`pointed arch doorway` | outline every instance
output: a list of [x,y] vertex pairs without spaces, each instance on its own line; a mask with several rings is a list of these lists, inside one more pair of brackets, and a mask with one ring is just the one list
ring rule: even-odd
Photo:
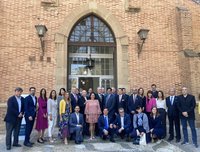
[[[95,91],[98,86],[100,86],[105,88],[110,87],[117,87],[117,75],[116,52],[116,44],[115,37],[111,29],[105,22],[95,15],[92,14],[87,16],[80,19],[71,30],[70,35],[68,39],[68,79],[68,89],[73,87],[82,88],[88,90],[91,86]],[[87,68],[87,60],[90,56],[94,62],[94,66],[91,70]]]

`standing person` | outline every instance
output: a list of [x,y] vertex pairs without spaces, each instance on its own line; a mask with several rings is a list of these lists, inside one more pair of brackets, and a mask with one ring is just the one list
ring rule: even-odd
[[184,136],[184,141],[180,144],[188,144],[188,137],[187,126],[187,122],[188,122],[191,129],[192,135],[192,139],[195,147],[198,148],[197,139],[197,135],[195,125],[195,110],[196,104],[195,97],[192,95],[188,94],[188,88],[184,86],[182,89],[182,95],[178,96],[178,101],[177,108],[178,108],[182,125],[183,134]]
[[81,87],[80,89],[80,95],[82,95],[82,93],[83,89]]
[[89,123],[90,123],[90,140],[94,139],[95,138],[94,135],[95,125],[98,121],[98,119],[101,113],[102,113],[100,108],[99,101],[95,99],[95,93],[93,92],[91,93],[90,94],[90,100],[87,101],[85,109],[86,118],[86,122]]
[[81,108],[77,105],[76,107],[75,105],[75,112],[70,115],[69,125],[70,127],[70,132],[71,134],[75,133],[75,143],[77,144],[81,144],[82,140],[83,142],[83,137],[82,132],[83,134],[84,121],[83,114],[79,113],[80,109]]
[[146,106],[145,110],[146,108],[146,113],[149,119],[149,116],[151,112],[151,108],[154,106],[156,106],[156,101],[154,97],[153,98],[153,94],[151,90],[150,89],[147,93],[146,102]]
[[161,143],[162,139],[162,137],[164,134],[164,129],[162,123],[162,118],[158,111],[157,107],[153,106],[155,107],[152,107],[151,112],[149,118],[150,134],[151,138],[153,139],[157,138],[157,142],[158,144]]
[[127,113],[128,105],[127,104],[126,97],[122,94],[123,92],[122,88],[119,88],[118,91],[118,95],[116,97],[116,114],[120,114],[119,113],[118,109],[121,108],[123,108],[125,112],[126,113]]
[[18,87],[15,90],[15,95],[9,98],[7,102],[7,106],[8,106],[6,115],[4,119],[4,120],[6,123],[6,149],[9,150],[11,149],[11,138],[13,129],[15,129],[14,134],[14,139],[13,146],[17,147],[21,147],[20,143],[19,145],[18,142],[18,138],[21,125],[22,117],[23,119],[24,109],[24,99],[21,95],[23,91],[22,88]]
[[[114,127],[116,130],[116,134],[122,137],[120,138],[123,139],[124,139],[125,133],[126,135],[126,142],[129,142],[129,134],[131,129],[130,124],[131,126],[130,122],[130,118],[129,115],[125,113],[123,108],[120,108],[119,110],[119,114],[117,114],[115,121],[111,124],[110,125],[111,130]],[[116,126],[118,123],[118,127]]]
[[74,112],[74,109],[76,105],[80,105],[79,104],[78,98],[79,99],[76,93],[77,93],[77,89],[76,88],[72,88],[72,90],[70,96],[71,100],[72,112]]
[[156,85],[154,84],[151,85],[153,96],[155,98],[157,98],[158,94],[157,90],[156,89]]
[[112,93],[115,97],[116,95],[117,97],[116,90],[113,86],[112,89]]
[[139,88],[138,90],[138,94],[142,99],[142,109],[145,114],[146,112],[146,96],[144,94],[144,89],[143,88]]
[[[58,109],[57,109],[59,113],[59,105],[61,100],[64,99],[65,92],[66,92],[65,88],[60,88],[59,95],[57,99],[57,101]],[[60,116],[58,113],[57,122],[57,127],[60,127]]]
[[109,113],[108,114],[111,119],[111,122],[113,122],[115,118],[115,108],[116,102],[115,97],[112,93],[112,89],[109,87],[107,89],[107,94],[108,95],[104,96],[104,106],[102,107],[106,108],[107,107],[109,111]]
[[114,138],[113,140],[114,134],[114,128],[111,129],[110,127],[111,121],[109,120],[111,120],[109,116],[108,115],[108,108],[104,108],[103,111],[103,115],[100,116],[98,120],[98,123],[99,135],[103,140],[107,140],[106,139],[108,135],[110,136],[110,140],[111,142],[115,142]]
[[26,97],[24,103],[25,117],[26,125],[25,134],[25,138],[24,145],[28,147],[33,147],[31,146],[35,143],[30,142],[30,135],[32,131],[35,119],[36,113],[37,97],[35,95],[35,91],[36,91],[35,87],[32,87],[29,89],[30,95]]
[[175,89],[173,88],[172,87],[169,91],[170,96],[166,98],[166,104],[168,108],[168,112],[169,126],[169,132],[170,136],[168,140],[168,141],[172,141],[174,137],[174,125],[172,124],[175,124],[176,138],[176,142],[180,142],[181,137],[180,130],[180,125],[179,112],[177,106],[177,96],[175,96]]
[[94,89],[90,88],[89,87],[87,96],[88,100],[90,98],[90,94],[94,91],[92,90]]
[[162,119],[162,124],[164,128],[164,134],[162,138],[163,140],[166,136],[166,101],[164,97],[164,93],[162,91],[158,91],[158,97],[156,99],[156,106],[158,110],[160,115],[161,115]]
[[127,104],[127,114],[129,114],[128,103],[129,96],[130,95],[126,94],[126,88],[122,88],[123,92],[123,96],[125,97],[125,100]]
[[102,93],[101,94],[105,96],[106,94],[105,93],[105,89],[106,88],[102,87]]
[[137,96],[137,92],[138,92],[136,87],[135,87],[132,89],[133,93],[132,94],[129,98],[128,103],[129,113],[131,121],[131,126],[133,129],[133,116],[136,112],[136,107],[138,106],[142,106],[142,99],[138,94]]
[[71,102],[70,94],[69,92],[65,92],[64,98],[65,99],[61,100],[59,107],[60,121],[60,128],[58,134],[59,138],[60,138],[64,139],[65,145],[69,145],[68,144],[67,138],[70,136],[69,131],[69,121],[70,113],[72,113],[72,109]]
[[[46,128],[48,128],[48,124],[47,117],[48,117],[47,110],[47,102],[46,91],[43,87],[43,89],[41,89],[40,93],[40,97],[38,99],[39,108],[37,117],[36,128],[35,128],[38,132],[38,137],[37,142],[40,143],[45,143],[43,142],[47,140],[44,139],[44,133]],[[42,132],[42,137],[41,134],[41,130]]]
[[57,120],[58,110],[57,111],[58,107],[58,103],[56,99],[57,99],[56,92],[57,91],[53,90],[50,93],[49,100],[48,98],[47,104],[48,120],[49,124],[48,128],[49,140],[50,142],[54,142],[53,136]]

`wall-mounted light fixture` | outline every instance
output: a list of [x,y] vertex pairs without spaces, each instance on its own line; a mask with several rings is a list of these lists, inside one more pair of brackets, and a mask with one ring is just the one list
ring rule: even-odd
[[91,57],[91,53],[89,56],[90,57],[86,59],[87,64],[86,68],[90,69],[91,70],[94,66],[94,61]]
[[144,44],[148,34],[149,30],[147,29],[140,29],[137,34],[138,34],[141,40],[143,40],[142,44],[140,45],[138,42],[137,46],[138,44],[138,59],[139,57],[140,52],[141,53],[143,45]]
[[45,34],[47,30],[47,29],[45,25],[35,25],[38,35],[40,38],[42,50],[42,56],[44,56],[44,40],[42,40],[42,36],[43,38]]

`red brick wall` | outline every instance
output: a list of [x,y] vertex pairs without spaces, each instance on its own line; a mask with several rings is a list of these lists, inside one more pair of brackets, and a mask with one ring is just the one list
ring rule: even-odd
[[[152,83],[157,84],[158,88],[162,90],[167,94],[169,88],[173,87],[177,89],[179,94],[182,85],[186,83],[184,77],[190,78],[192,92],[196,97],[200,88],[198,87],[200,66],[199,59],[179,58],[179,52],[176,15],[176,6],[182,6],[188,8],[191,14],[192,28],[192,48],[196,48],[200,43],[200,6],[191,0],[184,0],[180,2],[177,0],[151,0],[145,1],[131,0],[129,5],[140,7],[140,12],[125,12],[124,1],[120,0],[108,0],[104,1],[100,0],[59,0],[59,7],[47,7],[40,4],[45,0],[37,0],[31,1],[23,0],[17,1],[13,0],[1,1],[0,12],[1,16],[0,27],[1,38],[0,47],[1,48],[0,55],[0,102],[6,102],[9,97],[13,94],[15,87],[19,86],[24,89],[24,94],[27,94],[30,86],[35,86],[37,89],[37,97],[41,88],[46,88],[49,93],[55,83],[54,70],[56,63],[54,55],[56,50],[54,40],[55,35],[68,13],[79,6],[92,1],[96,2],[105,7],[113,14],[114,14],[122,25],[125,32],[129,38],[129,44],[128,48],[129,60],[128,64],[130,71],[129,83],[131,87],[135,86],[142,87],[147,91]],[[45,52],[44,61],[40,61],[40,56],[42,53],[40,41],[34,26],[39,24],[43,24],[47,26],[48,30],[44,38],[45,42]],[[137,55],[137,47],[136,43],[140,42],[137,33],[142,27],[150,30],[139,59]],[[189,63],[189,75],[182,69]],[[29,61],[29,57],[35,57],[35,61]],[[47,62],[47,57],[51,57],[51,62]]]

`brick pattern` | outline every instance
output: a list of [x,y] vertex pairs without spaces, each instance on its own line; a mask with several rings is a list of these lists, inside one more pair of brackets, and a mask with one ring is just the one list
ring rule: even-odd
[[[192,39],[184,39],[186,45],[185,48],[189,47],[187,42],[191,40],[189,48],[196,48],[200,43],[200,16],[200,5],[190,0],[184,0],[180,3],[173,0],[155,0],[143,1],[133,0],[129,1],[129,5],[141,8],[139,12],[126,12],[124,5],[124,1],[118,0],[108,0],[104,1],[100,0],[59,0],[58,7],[52,7],[42,6],[40,2],[48,1],[50,2],[54,0],[36,0],[32,1],[22,0],[18,1],[12,0],[3,0],[1,3],[0,15],[1,13],[0,30],[1,35],[0,54],[0,75],[1,81],[0,90],[0,102],[6,102],[8,98],[12,95],[15,87],[19,86],[24,89],[24,94],[27,94],[30,86],[34,86],[38,89],[36,94],[38,97],[40,88],[46,88],[48,93],[52,90],[55,82],[54,69],[56,65],[55,54],[56,49],[54,39],[55,34],[59,29],[67,14],[79,6],[91,2],[96,2],[102,5],[117,17],[129,39],[128,53],[129,57],[128,67],[130,71],[129,83],[131,88],[135,86],[142,87],[147,91],[152,83],[157,84],[158,90],[161,89],[168,95],[168,89],[173,87],[178,90],[177,94],[180,93],[182,84],[188,85],[192,88],[191,93],[197,96],[200,91],[198,85],[200,80],[199,75],[199,67],[200,63],[198,58],[184,58],[179,52],[179,33],[176,26],[180,26],[176,21],[176,7],[180,5],[189,9],[191,17],[192,33]],[[44,38],[45,42],[45,54],[42,62],[40,59],[42,53],[41,44],[34,25],[42,24],[46,25],[48,30]],[[150,30],[139,59],[137,53],[137,47],[136,43],[140,43],[137,33],[142,27]],[[29,61],[29,56],[35,57],[35,61]],[[51,62],[47,62],[47,57],[51,57]],[[184,71],[185,67],[188,70]]]

